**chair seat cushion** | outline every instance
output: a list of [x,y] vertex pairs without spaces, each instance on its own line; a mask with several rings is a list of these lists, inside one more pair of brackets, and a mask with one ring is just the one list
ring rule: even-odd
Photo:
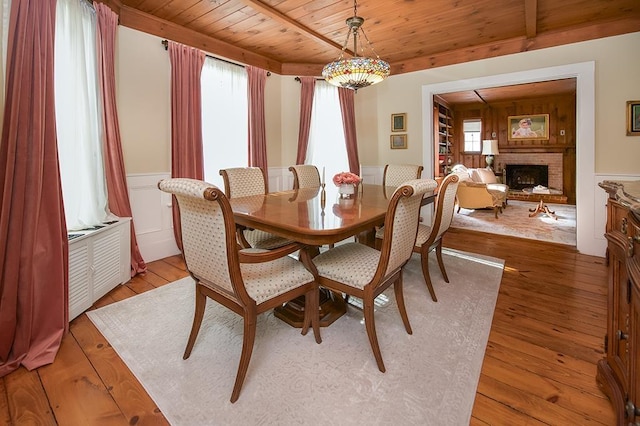
[[347,243],[336,247],[316,256],[313,260],[320,276],[348,285],[355,288],[362,289],[371,281],[374,275],[380,259],[380,251],[365,245],[357,243]]
[[291,241],[286,239],[264,231],[255,229],[249,230],[244,230],[244,236],[247,241],[251,246],[252,248],[256,248],[269,250],[273,249],[278,248],[291,243]]
[[[240,266],[243,280],[248,294],[258,304],[273,298],[290,290],[310,282],[314,280],[313,274],[307,270],[301,262],[289,256],[286,256],[269,262],[255,263],[242,263]],[[255,252],[263,252],[268,250],[247,249],[248,251]]]
[[431,233],[431,227],[423,224],[419,224],[418,227],[418,231],[416,240],[415,245],[416,247],[420,247],[426,242],[429,237]]

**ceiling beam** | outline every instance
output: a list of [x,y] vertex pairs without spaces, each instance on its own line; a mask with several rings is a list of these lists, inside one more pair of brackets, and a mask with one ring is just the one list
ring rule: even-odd
[[530,39],[536,37],[537,33],[537,0],[525,0],[525,17],[526,37]]
[[[343,46],[323,36],[309,28],[301,24],[297,21],[258,0],[241,0],[241,2],[260,13],[264,14],[288,27],[299,31],[304,35],[328,45],[342,51]],[[345,52],[353,55],[352,51],[345,49]]]

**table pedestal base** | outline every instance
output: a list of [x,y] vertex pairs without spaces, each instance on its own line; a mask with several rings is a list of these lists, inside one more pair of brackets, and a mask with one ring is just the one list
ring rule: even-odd
[[[341,295],[322,288],[320,288],[320,310],[319,314],[321,327],[326,327],[346,313],[346,303]],[[274,315],[288,324],[297,328],[302,328],[304,321],[304,315],[305,297],[301,296],[280,307],[274,309]]]
[[538,214],[542,213],[546,214],[556,220],[557,220],[557,216],[556,216],[554,211],[550,211],[547,205],[545,204],[544,204],[543,200],[540,200],[538,205],[534,208],[533,209],[529,209],[530,212],[529,217],[533,217],[537,215]]

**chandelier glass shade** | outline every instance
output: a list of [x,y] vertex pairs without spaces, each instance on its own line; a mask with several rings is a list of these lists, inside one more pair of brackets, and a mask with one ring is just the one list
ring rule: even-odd
[[[346,20],[349,30],[348,34],[340,55],[338,59],[324,66],[322,73],[323,78],[329,83],[336,86],[355,90],[378,83],[385,79],[390,73],[390,67],[388,63],[380,58],[375,52],[364,31],[361,27],[364,22],[363,18],[357,16],[357,2],[354,0],[354,16]],[[375,56],[375,58],[371,58],[363,56],[358,56],[359,40],[359,34],[360,30],[365,38],[368,46]],[[345,59],[344,54],[351,35],[353,34],[354,49],[352,58]],[[364,50],[360,45],[360,50],[364,52]]]

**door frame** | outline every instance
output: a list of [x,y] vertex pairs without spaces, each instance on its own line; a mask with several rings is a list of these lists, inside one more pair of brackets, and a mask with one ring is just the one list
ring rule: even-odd
[[[433,176],[434,159],[433,100],[434,95],[453,92],[570,78],[576,78],[576,238],[578,251],[588,255],[605,256],[606,242],[601,234],[604,224],[595,225],[595,193],[597,186],[595,171],[595,62],[591,61],[544,68],[431,84],[422,86],[423,130],[423,162],[425,176]],[[601,231],[598,236],[595,230]]]

